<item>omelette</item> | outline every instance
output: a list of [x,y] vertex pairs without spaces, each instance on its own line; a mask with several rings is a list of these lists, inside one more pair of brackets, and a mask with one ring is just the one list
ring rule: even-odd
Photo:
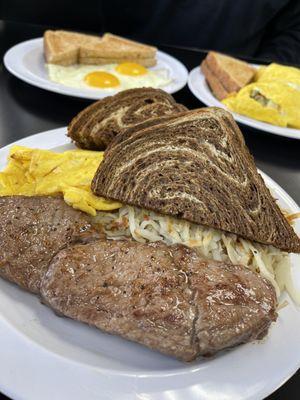
[[44,195],[62,195],[67,204],[75,208],[83,211],[91,215],[95,216],[98,210],[106,211],[117,209],[121,207],[120,203],[95,196],[90,189],[91,182],[98,167],[103,158],[103,152],[90,151],[86,150],[72,150],[61,153],[56,153],[51,151],[34,149],[16,145],[11,147],[7,166],[0,174],[0,196],[23,195],[27,196]]
[[280,65],[273,63],[267,67],[263,67],[258,70],[255,77],[256,81],[245,86],[237,93],[232,94],[222,101],[230,110],[246,116],[278,126],[296,128],[300,129],[300,69]]

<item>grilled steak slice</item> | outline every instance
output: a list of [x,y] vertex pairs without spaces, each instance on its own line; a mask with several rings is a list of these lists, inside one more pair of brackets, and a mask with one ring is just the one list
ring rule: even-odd
[[40,284],[41,278],[46,271],[53,256],[61,249],[69,243],[79,241],[87,241],[92,238],[97,238],[98,234],[94,230],[85,214],[70,207],[60,197],[36,197],[12,196],[10,197],[0,197],[0,213],[1,217],[0,232],[0,276],[9,280],[32,292],[38,293]]
[[55,310],[64,315],[89,324],[110,333],[117,334],[188,362],[199,355],[212,354],[222,349],[263,337],[267,332],[271,322],[276,320],[276,298],[274,290],[269,282],[244,267],[211,261],[205,261],[193,250],[181,245],[168,246],[163,243],[143,244],[131,241],[97,241],[84,245],[76,244],[59,252],[52,261],[41,285],[41,293],[43,300]]

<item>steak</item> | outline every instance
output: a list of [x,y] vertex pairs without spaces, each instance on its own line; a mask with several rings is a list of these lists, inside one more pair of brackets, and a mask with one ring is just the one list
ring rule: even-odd
[[0,276],[7,279],[32,292],[38,293],[41,279],[46,271],[53,256],[66,245],[79,241],[84,242],[98,238],[98,234],[91,225],[87,216],[83,213],[74,209],[66,204],[61,197],[36,197],[12,196],[10,197],[0,197]]
[[269,282],[257,274],[242,266],[204,260],[193,250],[181,245],[168,246],[163,243],[154,243],[144,244],[132,241],[95,241],[84,245],[76,244],[60,251],[53,259],[41,283],[41,295],[44,301],[57,312],[69,317],[95,326],[109,333],[116,334],[187,362],[201,355],[211,355],[220,350],[253,340],[260,339],[265,336],[271,323],[277,319],[276,309],[277,303],[274,289]]

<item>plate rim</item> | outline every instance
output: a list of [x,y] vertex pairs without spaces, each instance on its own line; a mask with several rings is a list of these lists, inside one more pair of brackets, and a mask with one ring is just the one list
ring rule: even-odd
[[[32,146],[33,142],[38,143],[38,147],[47,149],[57,146],[61,146],[70,143],[70,139],[66,135],[67,131],[67,127],[62,127],[37,133],[33,135],[20,139],[1,148],[0,151],[0,158],[5,157],[12,145],[17,145]],[[21,346],[23,341],[33,344],[34,351],[38,352],[40,357],[44,357],[46,361],[50,358],[55,360],[59,360],[63,363],[67,363],[68,366],[74,366],[80,368],[84,366],[86,371],[101,373],[99,369],[70,359],[51,351],[35,342],[24,334],[11,325],[0,314],[0,331],[5,324],[8,332],[12,330],[19,338]],[[300,366],[300,358],[297,365],[293,365],[286,374],[266,389],[262,389],[260,393],[251,394],[245,398],[255,400],[258,396],[264,397],[274,392],[281,386],[297,371]],[[300,210],[299,206],[297,204],[285,190],[270,177],[266,174],[259,170],[258,170],[265,180],[270,183],[280,192],[280,196],[284,197],[284,200],[290,205],[292,209]],[[22,394],[18,395],[16,389],[8,388],[2,383],[0,386],[2,392],[17,399],[23,399]],[[118,372],[114,374],[109,371],[108,373],[116,377],[126,377],[126,372],[123,376]],[[52,141],[50,146],[48,140]],[[156,377],[151,375],[150,378],[155,378]],[[43,141],[37,140],[43,138]]]
[[[223,104],[217,99],[213,95],[211,91],[208,86],[204,86],[205,80],[204,76],[200,69],[200,65],[192,69],[189,73],[188,81],[188,85],[189,89],[195,97],[207,106],[213,106],[220,107],[230,112],[233,116],[236,121],[242,124],[247,126],[267,133],[289,138],[291,139],[300,140],[300,129],[286,127],[282,127],[274,125],[248,117],[242,115],[231,111]],[[215,101],[212,102],[207,99],[206,94],[213,97]],[[194,80],[195,80],[199,83],[199,87],[195,87]],[[255,64],[249,64],[253,66],[259,67],[261,65]]]
[[[39,37],[17,43],[8,49],[3,56],[3,62],[7,70],[13,75],[19,79],[33,86],[52,92],[67,96],[92,100],[99,100],[108,96],[114,95],[116,93],[103,93],[103,95],[98,96],[92,92],[90,93],[85,92],[81,93],[79,88],[73,88],[56,83],[49,80],[42,80],[41,78],[35,79],[36,75],[29,71],[32,76],[33,77],[27,76],[26,72],[22,72],[24,67],[19,63],[12,63],[11,60],[18,52],[24,50],[26,46],[35,45],[42,45],[43,37]],[[187,85],[189,72],[185,65],[177,58],[167,53],[157,49],[157,55],[175,64],[180,70],[181,68],[182,78],[174,90],[165,91],[172,94],[177,92]],[[164,90],[163,86],[161,89]]]

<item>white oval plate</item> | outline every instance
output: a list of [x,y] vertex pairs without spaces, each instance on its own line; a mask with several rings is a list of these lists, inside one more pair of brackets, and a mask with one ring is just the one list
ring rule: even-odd
[[[116,93],[117,91],[106,92],[100,89],[82,89],[69,87],[59,83],[54,82],[49,79],[45,64],[43,49],[43,38],[38,38],[19,43],[7,51],[4,57],[4,64],[11,73],[20,79],[32,85],[54,92],[66,95],[77,97],[97,100]],[[157,51],[157,65],[149,70],[163,69],[163,68],[168,70],[173,82],[160,88],[169,93],[174,93],[180,90],[186,85],[188,77],[188,72],[185,66],[177,59],[163,52]]]
[[[219,101],[213,94],[206,82],[205,77],[201,70],[199,66],[193,69],[189,74],[188,82],[188,86],[191,91],[194,95],[197,98],[207,106],[212,106],[221,107],[228,110],[226,106]],[[300,140],[300,129],[286,128],[277,126],[267,123],[256,120],[230,111],[233,115],[235,120],[243,124],[259,130],[271,133],[277,135]],[[255,64],[251,64],[255,67],[259,66]]]
[[[213,400],[261,399],[268,395],[285,382],[300,367],[300,312],[288,298],[289,304],[279,311],[278,321],[271,327],[268,337],[261,342],[243,345],[226,352],[221,353],[214,358],[187,363],[183,363],[116,336],[106,334],[96,329],[67,318],[59,318],[48,308],[40,303],[37,297],[20,289],[16,286],[0,279],[0,390],[15,399],[48,400],[71,399],[76,400],[176,400]],[[61,151],[73,148],[66,134],[66,127],[42,133],[20,140],[14,144]],[[279,202],[281,206],[294,212],[298,212],[300,207],[270,178],[262,173],[265,182]],[[0,171],[5,165],[10,145],[0,150]],[[293,256],[293,268],[299,267],[299,256]],[[300,271],[293,276],[300,285]],[[297,228],[300,233],[300,223]]]

